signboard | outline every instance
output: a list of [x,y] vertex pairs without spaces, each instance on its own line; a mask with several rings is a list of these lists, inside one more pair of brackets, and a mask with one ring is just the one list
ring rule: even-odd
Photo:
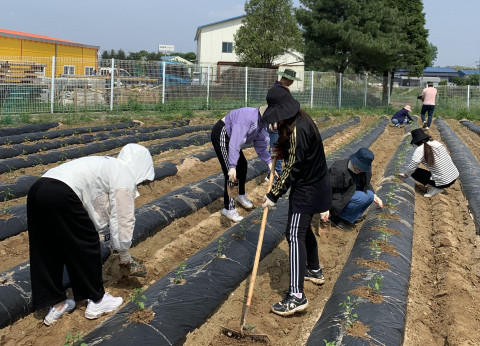
[[158,51],[161,53],[173,53],[174,51],[174,45],[164,45],[160,44],[158,47]]

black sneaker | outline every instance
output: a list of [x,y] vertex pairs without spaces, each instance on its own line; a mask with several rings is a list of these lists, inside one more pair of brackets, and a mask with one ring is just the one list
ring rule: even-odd
[[331,219],[331,221],[335,227],[345,231],[349,231],[353,228],[353,224],[336,216],[332,216]]
[[308,306],[308,301],[305,295],[306,294],[302,294],[302,298],[298,298],[290,293],[287,293],[286,297],[281,301],[273,305],[271,309],[272,312],[281,316],[288,316],[298,312],[304,311]]
[[314,271],[306,267],[305,280],[310,281],[314,283],[319,285],[323,285],[325,283],[325,279],[322,271],[320,268],[318,271]]

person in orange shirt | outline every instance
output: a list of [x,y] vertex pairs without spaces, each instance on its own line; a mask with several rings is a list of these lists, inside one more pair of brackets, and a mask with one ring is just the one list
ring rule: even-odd
[[[427,88],[423,89],[421,97],[423,104],[421,111],[421,119],[423,123],[423,129],[428,130],[431,125],[432,120],[435,106],[435,98],[437,93],[437,89],[433,87],[433,82],[427,82]],[[428,111],[428,121],[425,121],[425,115]]]

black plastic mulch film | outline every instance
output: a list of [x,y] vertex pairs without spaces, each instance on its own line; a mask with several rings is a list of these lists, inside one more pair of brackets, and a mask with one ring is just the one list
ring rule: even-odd
[[[137,308],[133,303],[128,304],[90,333],[84,337],[83,341],[90,344],[119,345],[141,344],[146,345],[174,345],[183,343],[187,334],[202,324],[228,296],[249,274],[252,269],[260,225],[251,221],[259,218],[263,208],[259,207],[240,223],[232,227],[200,251],[185,261],[185,271],[182,276],[187,280],[183,285],[177,285],[172,282],[176,275],[176,269],[170,272],[148,288],[144,293],[146,297],[146,308],[153,309],[155,318],[147,324],[128,322],[128,316]],[[269,213],[262,249],[262,258],[272,251],[283,239],[286,226],[286,217],[288,213],[288,200],[283,197]],[[341,150],[344,156],[349,156],[362,146],[369,147],[384,130],[388,120],[384,118],[359,138]],[[245,241],[232,236],[233,232],[237,235],[245,234]],[[222,248],[221,257],[217,257],[219,244]]]
[[[473,215],[477,235],[480,234],[480,166],[478,161],[476,158],[468,148],[443,119],[437,118],[435,123],[440,133],[442,140],[447,146],[453,161],[460,173],[459,178],[460,179],[463,192],[468,201],[470,211]],[[480,135],[480,127],[472,123],[464,121],[460,121],[472,131]]]
[[[403,343],[411,263],[414,220],[415,184],[411,177],[405,180],[395,179],[395,175],[404,171],[409,162],[414,149],[410,144],[410,136],[407,136],[400,144],[384,173],[384,181],[376,193],[388,207],[388,211],[371,207],[362,226],[349,256],[318,321],[314,327],[306,345],[322,345],[326,342],[334,342],[338,345],[402,345]],[[384,299],[382,303],[374,303],[367,299],[356,296],[351,291],[361,286],[372,287],[380,280],[380,287],[377,293]],[[358,320],[370,329],[365,339],[346,335],[346,329]],[[389,269],[382,270],[360,265],[359,260],[375,260],[385,261]],[[399,256],[387,253],[376,247],[376,241],[386,242],[394,246]],[[346,306],[353,309],[350,313],[346,312]],[[386,213],[393,217],[385,217]]]
[[[180,136],[188,133],[211,130],[211,125],[198,125],[194,126],[186,126],[159,131],[152,133],[142,133],[123,137],[123,133],[114,133],[118,138],[109,139],[99,142],[89,144],[82,147],[74,148],[68,148],[61,150],[54,150],[44,154],[31,154],[24,157],[17,157],[0,160],[0,174],[23,168],[31,167],[42,164],[53,163],[86,156],[115,149],[130,143],[135,143],[152,140]],[[181,140],[179,139],[165,142],[161,144],[148,146],[149,150],[154,154],[171,149],[176,149],[188,145],[200,145],[210,141],[210,133],[193,135]]]
[[[223,174],[218,174],[196,183],[191,184],[170,193],[136,210],[136,222],[134,234],[134,244],[135,244],[159,231],[167,225],[174,219],[185,216],[221,197],[223,193]],[[0,276],[0,328],[9,324],[31,312],[31,295],[29,265],[28,261],[3,272]],[[259,160],[249,160],[249,166],[247,179],[252,179],[266,171],[266,165]],[[102,243],[102,252],[104,261],[108,256],[111,250]],[[337,132],[351,125],[344,124],[337,127]],[[22,230],[26,229],[26,219]],[[365,136],[370,137],[371,133],[367,132]],[[25,206],[22,214],[26,215]],[[325,138],[331,136],[321,134]],[[385,126],[382,122],[378,127]]]
[[59,123],[55,122],[51,122],[49,123],[37,124],[33,124],[16,127],[12,128],[8,128],[0,129],[0,144],[2,142],[2,138],[1,137],[12,136],[21,134],[32,133],[42,131],[46,131],[59,125]]
[[[460,123],[466,127],[471,131],[477,134],[478,135],[480,135],[480,126],[477,125],[467,120],[461,120]],[[440,119],[442,118],[437,118]]]

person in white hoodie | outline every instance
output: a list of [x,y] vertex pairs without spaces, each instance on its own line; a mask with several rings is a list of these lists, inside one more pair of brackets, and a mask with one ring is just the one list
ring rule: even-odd
[[[94,319],[119,307],[124,300],[120,297],[113,297],[104,291],[102,275],[101,246],[98,231],[108,226],[110,231],[110,246],[118,252],[120,264],[131,275],[142,276],[146,274],[144,267],[131,257],[128,251],[131,245],[135,221],[134,210],[134,200],[139,194],[136,186],[154,181],[154,168],[152,158],[147,148],[137,144],[129,144],[123,147],[117,158],[105,156],[93,156],[76,159],[49,170],[30,188],[27,198],[27,214],[33,307],[37,309],[51,307],[44,320],[45,325],[53,324],[66,312],[71,312],[75,307],[75,301],[88,300],[85,317],[89,319]],[[65,265],[71,284],[75,300],[67,299],[63,284],[63,271]]]

